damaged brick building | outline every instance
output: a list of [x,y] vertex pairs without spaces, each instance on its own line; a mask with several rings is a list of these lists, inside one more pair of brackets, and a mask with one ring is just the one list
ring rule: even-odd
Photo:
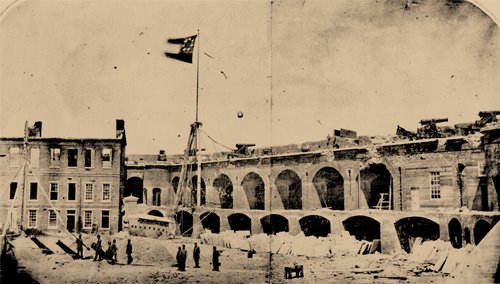
[[[51,138],[42,136],[42,122],[37,122],[33,128],[25,127],[26,138],[0,138],[0,185],[3,190],[0,196],[0,216],[5,216],[0,222],[5,222],[9,216],[8,222],[13,226],[20,226],[27,229],[62,231],[66,228],[71,232],[80,229],[84,231],[117,232],[121,227],[120,206],[126,174],[125,165],[125,150],[126,144],[124,120],[116,120],[116,138]],[[25,154],[27,163],[23,163]]]
[[[204,228],[217,232],[225,230],[248,230],[254,233],[274,233],[285,231],[295,234],[302,231],[307,235],[319,236],[347,230],[361,239],[394,238],[396,233],[403,245],[401,234],[426,237],[430,239],[460,240],[460,245],[473,242],[477,243],[498,220],[499,199],[498,174],[500,129],[495,119],[485,127],[473,130],[474,124],[457,127],[451,132],[435,125],[443,121],[423,120],[422,127],[415,135],[402,135],[398,126],[398,136],[357,136],[356,132],[343,129],[337,130],[325,140],[300,144],[262,148],[248,148],[232,153],[218,153],[202,156],[201,171],[201,207],[193,211],[188,206],[178,212],[176,218],[181,221],[181,231],[185,234],[197,234]],[[125,195],[137,197],[139,205],[133,211],[156,216],[171,216],[181,171],[182,155],[167,156],[163,150],[157,155],[128,155]],[[183,204],[196,204],[196,164],[192,164],[193,170],[189,177],[191,190],[185,195]],[[150,226],[131,227],[144,232],[160,229]],[[467,215],[470,210],[474,218]],[[452,214],[438,215],[447,212]]]

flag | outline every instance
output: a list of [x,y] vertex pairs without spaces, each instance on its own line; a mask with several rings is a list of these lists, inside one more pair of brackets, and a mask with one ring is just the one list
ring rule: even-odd
[[197,35],[196,35],[184,38],[170,39],[168,39],[168,43],[175,44],[180,44],[180,48],[179,53],[170,53],[166,52],[165,54],[167,57],[190,63],[192,63],[193,53],[195,42]]

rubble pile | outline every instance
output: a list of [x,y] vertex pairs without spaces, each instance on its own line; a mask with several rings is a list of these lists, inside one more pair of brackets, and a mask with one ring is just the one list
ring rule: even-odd
[[258,253],[271,253],[278,254],[317,257],[335,255],[374,254],[380,246],[380,240],[375,240],[371,242],[363,240],[359,241],[345,231],[338,235],[331,234],[327,237],[323,237],[305,236],[302,232],[295,236],[291,235],[287,232],[280,232],[275,235],[260,234],[250,235],[250,231],[225,231],[218,234],[211,233],[208,229],[206,232],[200,235],[202,243],[206,244],[238,249],[246,251],[252,250]]
[[465,260],[474,247],[475,246],[469,244],[465,247],[459,249],[453,248],[450,242],[445,242],[441,240],[431,241],[423,241],[422,238],[416,238],[412,251],[408,258],[409,261],[420,263],[425,265],[421,266],[414,271],[417,274],[428,271],[433,271],[447,273],[453,272],[457,267],[461,261]]

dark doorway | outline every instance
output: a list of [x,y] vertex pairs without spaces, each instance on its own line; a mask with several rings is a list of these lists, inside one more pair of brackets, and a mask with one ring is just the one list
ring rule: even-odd
[[491,229],[493,227],[487,221],[483,220],[480,220],[475,224],[474,229],[474,240],[476,245],[478,245],[481,241],[487,234]]
[[175,194],[176,194],[178,189],[180,178],[178,177],[174,177],[171,182],[172,186],[173,189]]
[[179,211],[176,216],[176,220],[178,225],[178,229],[179,229],[182,236],[191,236],[191,235],[193,231],[193,216],[189,212],[183,211]]
[[[381,198],[381,194],[385,194],[388,196],[392,186],[392,178],[390,173],[384,164],[371,164],[366,168],[361,171],[361,189],[367,201],[368,208],[375,208],[379,202]],[[392,204],[390,204],[390,209],[392,209]]]
[[261,177],[257,174],[253,172],[246,175],[243,179],[241,185],[244,189],[249,205],[249,209],[265,210],[265,201],[264,182]]
[[160,206],[161,204],[161,189],[157,188],[154,188],[152,191],[152,205],[156,206]]
[[70,232],[74,232],[75,228],[76,218],[76,211],[74,210],[68,210],[67,213],[67,222],[66,226],[68,231]]
[[222,174],[214,180],[213,185],[214,189],[218,192],[219,196],[220,204],[220,208],[225,209],[232,209],[233,207],[233,195],[232,197],[233,189],[233,185],[231,179],[226,175]]
[[200,218],[201,222],[204,229],[208,229],[213,233],[219,233],[220,231],[220,217],[216,214],[212,212],[206,212],[202,214],[201,213]]
[[310,215],[304,217],[299,220],[299,223],[303,232],[305,236],[326,237],[331,233],[331,225],[329,220],[321,216],[315,215]]
[[244,214],[240,213],[236,213],[228,216],[228,219],[231,230],[236,231],[251,231],[251,218]]
[[326,167],[319,170],[316,174],[313,179],[313,183],[315,187],[321,202],[322,208],[330,208],[334,210],[344,210],[344,181],[340,173],[335,169],[331,167]]
[[281,215],[275,214],[271,214],[261,218],[260,222],[263,228],[264,233],[265,233],[269,235],[274,234],[281,232],[288,232],[289,230],[289,226],[288,219]]
[[125,186],[125,197],[129,196],[133,196],[138,198],[138,203],[143,203],[143,181],[141,178],[137,177],[132,177],[127,180]]
[[462,246],[462,228],[460,222],[455,218],[454,218],[449,222],[448,227],[450,241],[453,247],[456,248],[461,248]]
[[348,218],[342,222],[345,230],[349,232],[351,235],[355,236],[356,240],[363,240],[372,241],[375,239],[380,239],[380,223],[376,220],[370,217],[364,216],[353,216]]
[[160,211],[156,210],[152,210],[148,212],[148,215],[159,217],[164,217],[164,216]]
[[440,229],[439,224],[429,219],[421,217],[409,217],[398,220],[395,224],[396,230],[402,247],[407,253],[411,252],[412,246],[415,238],[420,237],[425,241],[430,240],[435,240],[439,239],[440,235]]
[[[196,206],[197,204],[197,176],[193,176],[191,182],[192,187],[191,194],[192,200],[192,204]],[[200,196],[201,194],[200,205],[202,206],[206,204],[205,200],[206,188],[205,183],[203,179],[201,179]]]
[[469,228],[467,227],[465,227],[464,232],[464,240],[466,244],[471,244],[471,233]]
[[291,209],[302,209],[302,185],[300,177],[292,170],[283,170],[277,177],[275,183],[283,203],[284,209],[288,210]]

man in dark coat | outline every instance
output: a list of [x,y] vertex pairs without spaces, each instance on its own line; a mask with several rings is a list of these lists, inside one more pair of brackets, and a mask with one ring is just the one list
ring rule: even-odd
[[102,260],[101,252],[102,250],[102,242],[100,236],[101,235],[97,235],[97,242],[95,244],[95,248],[94,248],[96,252],[94,260],[95,261],[100,260],[98,261]]
[[117,240],[113,239],[111,253],[112,251],[112,253],[111,257],[114,262],[117,262],[117,250],[118,250],[116,245],[116,241]]
[[79,236],[76,241],[77,247],[77,256],[82,259],[84,258],[83,255],[83,243],[82,236],[80,233]]
[[181,251],[181,256],[182,270],[180,271],[185,271],[187,256],[187,252],[185,248],[185,246],[183,243]]
[[212,256],[213,271],[219,271],[220,262],[219,261],[219,257],[221,252],[217,250],[216,246],[214,246],[213,249],[213,258]]
[[128,239],[127,246],[126,246],[127,262],[129,264],[131,264],[133,260],[132,255],[132,246],[131,241],[132,240]]
[[178,253],[177,251],[176,257],[178,269],[180,271],[182,271],[182,253],[180,245],[178,248]]
[[195,264],[195,268],[199,268],[200,266],[199,267],[200,253],[200,247],[196,245],[198,244],[196,243],[195,242],[193,252],[193,256]]

